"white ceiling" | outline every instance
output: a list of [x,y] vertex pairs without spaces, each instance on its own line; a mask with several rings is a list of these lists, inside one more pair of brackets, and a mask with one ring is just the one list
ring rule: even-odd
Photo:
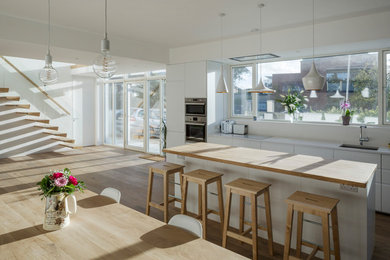
[[[266,5],[263,14],[263,30],[277,30],[282,28],[298,26],[312,22],[311,0],[169,0],[108,0],[109,18],[109,35],[145,42],[152,43],[171,48],[209,41],[217,39],[220,34],[220,19],[217,15],[221,12],[227,13],[225,20],[225,37],[232,37],[249,34],[252,29],[258,27],[258,11],[257,4],[263,1]],[[55,25],[98,34],[103,34],[103,22],[104,0],[52,0],[52,20]],[[316,0],[316,18],[321,21],[327,21],[341,19],[348,17],[390,10],[390,0]],[[47,0],[0,0],[0,14],[46,23],[47,11]]]

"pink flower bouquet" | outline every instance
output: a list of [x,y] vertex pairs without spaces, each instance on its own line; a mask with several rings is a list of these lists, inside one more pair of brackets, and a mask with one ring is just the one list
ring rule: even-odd
[[75,176],[71,175],[71,171],[67,168],[62,171],[54,171],[50,173],[52,174],[47,175],[39,182],[36,184],[39,186],[38,190],[42,191],[42,197],[48,197],[56,193],[64,193],[71,194],[75,191],[83,191],[85,185],[83,181],[79,181]]

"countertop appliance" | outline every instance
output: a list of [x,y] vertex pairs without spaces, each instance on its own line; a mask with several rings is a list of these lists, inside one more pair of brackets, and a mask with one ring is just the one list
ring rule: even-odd
[[235,123],[235,121],[233,120],[223,120],[221,123],[221,132],[227,134],[232,134],[233,132],[233,126]]
[[207,113],[207,99],[205,98],[185,98],[185,115],[188,116],[201,116],[206,117]]
[[248,125],[240,124],[234,124],[233,127],[233,134],[245,135],[248,134]]

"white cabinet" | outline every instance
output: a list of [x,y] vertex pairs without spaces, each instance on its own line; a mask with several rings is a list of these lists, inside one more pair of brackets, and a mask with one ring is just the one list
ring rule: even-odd
[[210,136],[207,138],[207,142],[212,143],[220,144],[224,145],[228,145],[231,146],[232,144],[232,139],[231,137],[221,136]]
[[294,153],[297,154],[301,154],[315,156],[321,157],[325,159],[333,159],[333,149],[325,148],[314,147],[308,146],[299,145],[295,145],[294,149]]
[[167,148],[176,147],[174,146],[184,145],[185,143],[185,134],[182,132],[167,131]]
[[294,153],[294,146],[290,144],[285,144],[270,142],[261,142],[261,149],[264,150],[268,150],[273,151],[290,153]]
[[378,183],[375,183],[375,210],[378,211],[382,211],[382,184]]
[[168,81],[166,87],[166,92],[167,126],[167,132],[171,131],[182,132],[184,133],[184,129],[185,125],[184,124],[185,120],[184,105],[184,85],[183,81]]
[[334,158],[335,160],[340,159],[355,161],[378,164],[377,165],[377,169],[381,169],[381,156],[380,154],[368,153],[353,151],[339,150],[335,150],[334,153]]
[[206,73],[207,67],[206,69],[206,64],[205,60],[200,62],[185,63],[185,92],[184,94],[186,98],[207,98],[207,87],[206,79],[207,81]]
[[386,169],[382,169],[382,182],[383,184],[387,184],[390,185],[390,170]]
[[390,170],[390,155],[382,155],[382,167],[383,169],[387,169]]
[[389,213],[390,213],[390,185],[386,184],[382,184],[382,212]]
[[166,73],[167,81],[184,81],[185,79],[185,64],[175,64],[173,65],[167,65]]
[[260,141],[258,140],[249,139],[241,138],[234,138],[233,136],[233,141],[232,145],[234,146],[241,147],[246,147],[251,148],[260,149]]

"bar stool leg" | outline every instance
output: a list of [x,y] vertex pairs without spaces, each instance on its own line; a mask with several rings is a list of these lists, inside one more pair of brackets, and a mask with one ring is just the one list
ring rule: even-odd
[[296,257],[299,258],[300,258],[301,254],[302,243],[302,239],[303,223],[303,212],[298,211],[298,218],[297,235],[296,253]]
[[231,189],[232,188],[226,188],[226,198],[225,213],[224,226],[223,230],[223,234],[222,247],[226,248],[227,238],[227,233],[230,220],[231,199],[232,196]]
[[252,224],[252,240],[253,246],[252,244],[253,258],[254,260],[258,258],[258,254],[257,235],[258,231],[257,224],[257,197],[254,195],[252,195],[251,198]]
[[219,211],[220,220],[221,226],[221,234],[223,230],[224,219],[224,215],[223,200],[222,182],[220,178],[217,182],[218,193]]
[[266,214],[267,227],[268,239],[268,245],[269,253],[272,257],[273,255],[273,238],[272,227],[271,208],[270,202],[269,189],[267,189],[264,194],[264,198]]
[[186,203],[187,205],[187,198],[188,186],[188,182],[186,177],[184,176],[183,175],[183,180],[182,195],[183,193],[182,201],[181,214],[186,214],[187,212]]
[[168,217],[169,219],[168,212],[168,184],[169,186],[168,179],[168,174],[164,174],[163,180],[164,182],[164,214],[164,222],[167,223],[168,223]]
[[335,260],[340,260],[340,250],[339,239],[338,222],[337,209],[336,207],[332,210],[331,214],[332,228],[334,247]]
[[240,214],[239,219],[240,223],[239,224],[239,232],[241,235],[244,231],[245,212],[245,196],[241,195],[240,196]]
[[324,260],[330,260],[330,247],[329,228],[329,218],[327,213],[322,213],[322,223],[323,241],[323,246]]
[[201,218],[202,214],[202,188],[201,184],[198,184],[198,214]]
[[201,185],[202,191],[202,197],[201,195],[202,201],[202,215],[203,233],[203,238],[206,239],[207,229],[207,220],[208,216],[207,211],[208,211],[207,204],[207,186],[205,183]]
[[289,254],[291,242],[291,238],[293,219],[293,213],[294,215],[293,206],[290,204],[288,204],[287,215],[286,231],[285,236],[285,241],[283,258],[284,260],[288,260],[289,258]]
[[152,194],[153,179],[153,175],[154,175],[151,168],[150,170],[149,168],[149,172],[148,187],[147,197],[146,210],[146,215],[150,215],[150,205]]

